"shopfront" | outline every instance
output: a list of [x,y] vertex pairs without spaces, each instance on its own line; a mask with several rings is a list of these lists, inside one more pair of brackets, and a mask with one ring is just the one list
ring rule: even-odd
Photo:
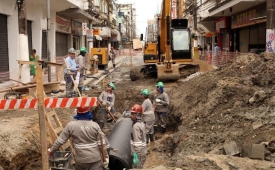
[[115,48],[113,49],[119,49],[119,44],[121,40],[121,37],[119,31],[115,29],[112,29],[111,32],[111,46]]
[[259,5],[246,10],[239,13],[231,17],[231,30],[232,28],[234,33],[233,40],[234,50],[239,50],[237,51],[245,53],[250,52],[254,52],[259,53],[265,51],[266,41],[266,3],[263,3]]
[[68,42],[69,36],[71,33],[71,21],[58,16],[56,16],[56,57],[57,57],[56,59],[58,63],[62,63],[63,61],[63,57],[67,55],[68,53]]
[[83,35],[82,27],[82,23],[74,20],[72,22],[72,27],[73,43],[73,48],[77,50],[81,49],[80,48],[82,35]]
[[7,24],[8,26],[7,20],[7,16],[5,15],[0,14],[0,49],[0,55],[1,53],[0,62],[0,79],[3,81],[9,80],[10,75],[9,72],[9,62],[8,39],[8,33]]
[[230,41],[230,18],[228,17],[224,17],[217,20],[216,19],[215,26],[217,37],[216,42],[223,52],[224,51],[231,51],[230,46],[231,46]]

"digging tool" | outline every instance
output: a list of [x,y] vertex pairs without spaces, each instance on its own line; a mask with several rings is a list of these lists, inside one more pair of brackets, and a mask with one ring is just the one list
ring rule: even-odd
[[[104,149],[103,138],[102,134],[100,133],[99,132],[100,137],[101,147],[101,151],[102,155],[103,163],[106,162],[106,153]],[[104,170],[109,170],[109,168],[104,168]]]
[[105,107],[109,115],[113,120],[115,122],[116,122],[116,118],[114,116],[108,109],[106,106],[103,106],[101,102],[100,103],[98,99],[97,101],[101,107],[104,107]]

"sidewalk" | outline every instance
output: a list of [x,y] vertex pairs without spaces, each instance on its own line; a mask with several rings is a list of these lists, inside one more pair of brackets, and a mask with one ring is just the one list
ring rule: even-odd
[[[107,76],[114,71],[112,63],[110,61],[106,70],[98,70],[98,73],[96,73],[93,75],[92,76],[96,78],[86,78],[86,80],[84,80],[84,85],[87,86],[98,86],[99,83]],[[130,56],[123,52],[120,56],[118,55],[115,60],[116,64],[116,68],[120,66],[122,64],[129,61],[129,58]],[[0,88],[3,89],[14,87],[17,83],[10,81],[8,81],[0,84]],[[50,97],[54,97],[63,96],[65,95],[65,84],[61,84],[60,86],[60,90],[63,91],[56,94],[50,95],[52,94],[47,95]],[[48,74],[44,74],[43,77],[44,82],[47,82],[48,78]],[[4,99],[4,95],[7,93],[5,92],[1,93],[0,94],[0,99]],[[54,73],[50,76],[52,77],[52,81],[55,81],[55,73]],[[85,91],[82,92],[85,94]],[[61,80],[63,79],[62,77]]]

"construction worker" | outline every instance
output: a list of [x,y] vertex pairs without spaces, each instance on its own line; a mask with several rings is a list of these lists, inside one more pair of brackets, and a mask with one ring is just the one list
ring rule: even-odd
[[132,168],[135,168],[142,169],[146,160],[147,153],[146,142],[146,130],[145,125],[142,121],[142,112],[143,114],[142,106],[137,104],[135,104],[131,109],[131,119],[133,122],[132,130],[131,135],[131,142],[130,140],[131,146],[131,152],[133,156],[133,164]]
[[[79,68],[75,61],[75,54],[76,52],[74,48],[70,48],[68,52],[68,56],[65,59],[66,63],[67,63],[67,67],[63,67],[65,68],[64,69],[64,79],[66,82],[66,97],[73,97],[74,87],[73,81],[71,77],[71,74],[74,79],[76,74],[78,70],[79,72]],[[70,70],[67,69],[67,68],[68,67]]]
[[147,89],[143,89],[141,93],[143,101],[142,106],[143,111],[142,118],[142,119],[145,124],[146,130],[146,143],[148,144],[150,140],[151,142],[154,141],[154,130],[155,116],[153,106],[151,100],[149,99],[150,91]]
[[[105,144],[106,144],[104,135],[99,126],[96,122],[92,121],[92,115],[90,111],[90,107],[77,107],[77,113],[74,117],[75,120],[72,121],[67,124],[57,139],[54,143],[51,148],[48,149],[49,155],[52,156],[54,152],[58,150],[70,137],[72,140],[76,156],[75,161],[74,170],[101,170],[104,168],[108,168],[109,158]],[[102,136],[102,140],[104,145],[104,152],[106,156],[105,163],[101,158],[102,153],[100,136]]]
[[163,82],[158,82],[156,86],[157,90],[157,92],[154,97],[155,113],[156,118],[156,122],[155,126],[156,126],[160,125],[162,130],[161,129],[162,133],[165,133],[166,131],[167,119],[167,115],[169,103],[169,98],[167,94],[167,93],[164,92],[164,86]]
[[85,77],[84,73],[86,68],[85,62],[85,58],[87,51],[85,47],[81,47],[80,52],[80,53],[76,59],[76,64],[79,66],[80,70],[79,80],[78,89],[81,95],[82,95],[82,91],[84,83],[84,75]]
[[98,98],[99,101],[103,107],[101,109],[101,118],[100,123],[101,121],[101,127],[104,128],[108,128],[106,122],[107,124],[108,117],[108,113],[106,112],[111,112],[115,117],[116,110],[115,112],[114,106],[115,98],[115,94],[113,92],[114,88],[115,90],[115,85],[111,82],[112,83],[108,83],[106,87],[106,90],[102,92]]

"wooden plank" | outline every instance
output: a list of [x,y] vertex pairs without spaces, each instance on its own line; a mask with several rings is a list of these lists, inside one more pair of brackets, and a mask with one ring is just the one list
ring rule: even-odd
[[49,111],[51,112],[46,113],[46,116],[49,118],[55,116],[57,114],[53,111]]
[[58,134],[61,132],[62,132],[63,128],[62,126],[59,127],[54,129],[55,133]]
[[[16,87],[12,87],[12,88],[14,91],[22,89],[26,89],[34,87],[36,87],[36,84],[31,84],[29,85],[22,86]],[[60,85],[60,82],[45,82],[47,83],[43,83],[44,89],[46,85],[47,86],[52,84],[55,85],[55,84]],[[3,92],[11,91],[11,88],[7,88],[3,90],[0,90],[0,93]]]

